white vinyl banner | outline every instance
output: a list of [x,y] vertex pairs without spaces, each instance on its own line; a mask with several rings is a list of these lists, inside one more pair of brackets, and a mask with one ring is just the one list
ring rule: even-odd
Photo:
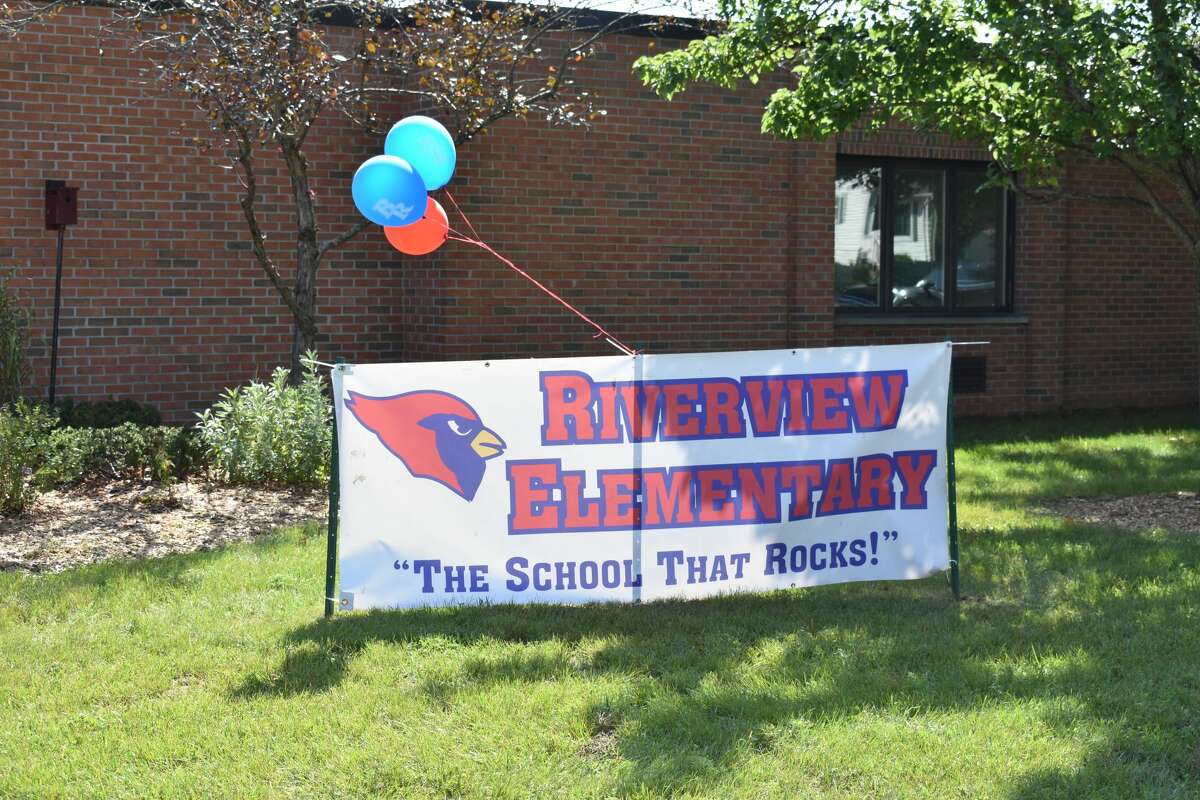
[[671,355],[345,366],[333,372],[340,454],[340,608],[357,609],[479,602],[623,602],[869,580],[921,578],[948,568],[946,420],[951,345],[941,344]]

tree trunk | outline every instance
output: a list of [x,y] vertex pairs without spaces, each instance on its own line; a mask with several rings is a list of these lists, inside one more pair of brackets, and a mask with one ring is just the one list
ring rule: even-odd
[[319,261],[315,253],[310,253],[302,244],[299,249],[294,293],[298,304],[305,312],[303,317],[294,319],[293,332],[293,341],[291,350],[289,383],[296,386],[299,382],[303,371],[301,360],[306,351],[316,350],[317,330],[315,311],[315,277]]
[[297,269],[293,292],[300,313],[294,315],[294,329],[291,353],[289,382],[294,385],[300,382],[303,372],[301,359],[306,351],[316,349],[318,332],[316,318],[316,275],[321,259],[317,238],[314,199],[309,185],[306,160],[297,143],[284,141],[281,145],[281,151],[288,169],[292,187],[297,217]]

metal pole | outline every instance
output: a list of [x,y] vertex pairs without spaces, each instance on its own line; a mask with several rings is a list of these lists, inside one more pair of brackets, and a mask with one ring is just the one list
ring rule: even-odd
[[[324,616],[328,618],[333,616],[335,609],[335,601],[334,596],[337,564],[338,512],[340,497],[339,456],[338,433],[336,410],[337,398],[334,398],[334,414],[331,441],[331,456],[328,494],[329,498],[327,528],[327,550]],[[340,357],[334,360],[337,365],[345,364],[344,359]]]
[[58,231],[55,286],[50,374],[49,393],[48,400],[50,405],[54,405],[56,393],[56,380],[58,353],[58,345],[60,321],[64,242],[66,225],[58,225]]
[[[632,566],[631,573],[635,582],[632,588],[631,600],[636,603],[640,603],[642,598],[643,550],[643,523],[642,516],[645,506],[645,488],[643,482],[643,447],[640,438],[633,441],[633,469],[638,478],[638,491],[642,493],[643,501],[641,505],[635,507],[635,519],[632,532]],[[644,358],[641,354],[634,354],[634,404],[638,403],[643,390]],[[631,429],[634,423],[630,422]]]
[[952,378],[948,385],[948,393],[946,427],[948,499],[948,514],[951,587],[956,600],[961,599],[957,510],[957,495],[955,461],[954,417],[954,392]]

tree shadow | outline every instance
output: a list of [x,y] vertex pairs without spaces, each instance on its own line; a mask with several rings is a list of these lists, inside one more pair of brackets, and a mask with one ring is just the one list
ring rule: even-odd
[[[1015,800],[1061,800],[1065,798],[1087,798],[1091,800],[1128,800],[1132,797],[1160,799],[1190,800],[1198,795],[1195,780],[1200,774],[1192,770],[1191,780],[1181,779],[1168,769],[1157,769],[1154,764],[1146,764],[1136,753],[1130,754],[1115,746],[1089,757],[1081,768],[1042,769],[1017,777],[1010,796]],[[1127,786],[1134,779],[1139,787],[1137,795],[1129,794]],[[1118,782],[1113,782],[1112,778],[1124,778]]]
[[1200,411],[1195,404],[1155,409],[1148,413],[1146,409],[1122,409],[1084,410],[1054,414],[1020,415],[1000,418],[988,417],[965,418],[956,423],[956,443],[960,447],[1022,443],[1049,443],[1077,437],[1100,437],[1124,434],[1148,433],[1175,430],[1200,429]]
[[24,572],[12,571],[11,575],[34,577],[42,590],[50,592],[66,589],[106,588],[128,580],[181,589],[196,585],[207,567],[228,556],[231,547],[252,545],[260,552],[269,553],[293,544],[288,536],[294,533],[307,540],[323,534],[321,527],[311,524],[304,524],[284,527],[271,533],[255,537],[251,540],[232,542],[203,550],[144,557],[133,555],[78,566],[59,572]]
[[987,477],[971,476],[960,481],[960,501],[979,501],[1011,507],[1025,506],[1032,500],[1077,496],[1129,495],[1131,485],[1150,492],[1200,488],[1200,449],[1194,436],[1162,446],[1146,444],[1106,448],[1067,441],[1056,443],[1052,456],[1037,452],[1006,451],[990,457]]
[[28,573],[37,576],[38,580],[62,588],[96,588],[107,587],[131,579],[182,589],[197,583],[197,568],[205,566],[220,556],[220,551],[212,550],[168,555],[156,558],[140,558],[134,555],[79,566],[60,572]]
[[1063,526],[1048,537],[1043,530],[964,532],[969,600],[955,604],[942,578],[909,583],[872,583],[629,606],[480,606],[371,612],[318,621],[292,630],[283,642],[289,653],[270,677],[250,676],[233,693],[238,699],[325,692],[340,686],[355,658],[372,642],[407,648],[437,637],[465,646],[496,641],[519,645],[555,642],[564,648],[512,647],[493,654],[467,652],[449,671],[423,678],[419,689],[433,706],[449,709],[496,685],[536,685],[569,677],[611,674],[637,678],[645,690],[586,709],[590,732],[629,764],[610,791],[618,795],[647,790],[671,796],[700,781],[719,781],[751,750],[762,752],[778,747],[791,722],[844,720],[867,711],[963,711],[1005,702],[1030,702],[1043,725],[1064,737],[1083,721],[1114,732],[1078,771],[1030,773],[1014,779],[1013,797],[1087,796],[1086,786],[1136,786],[1150,780],[1174,797],[1200,792],[1195,750],[1181,744],[1190,730],[1200,739],[1200,723],[1189,710],[1200,697],[1200,673],[1196,672],[1194,621],[1200,602],[1184,581],[1162,581],[1172,566],[1200,561],[1200,540],[1183,536],[1149,536],[1091,526]]

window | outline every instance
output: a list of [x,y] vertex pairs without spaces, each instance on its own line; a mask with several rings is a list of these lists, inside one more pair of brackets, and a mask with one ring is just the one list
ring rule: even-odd
[[1002,188],[986,187],[987,164],[968,162],[931,162],[893,159],[840,159],[837,167],[834,259],[836,305],[841,311],[973,313],[1011,311],[1011,276],[1013,229],[1013,199]]

